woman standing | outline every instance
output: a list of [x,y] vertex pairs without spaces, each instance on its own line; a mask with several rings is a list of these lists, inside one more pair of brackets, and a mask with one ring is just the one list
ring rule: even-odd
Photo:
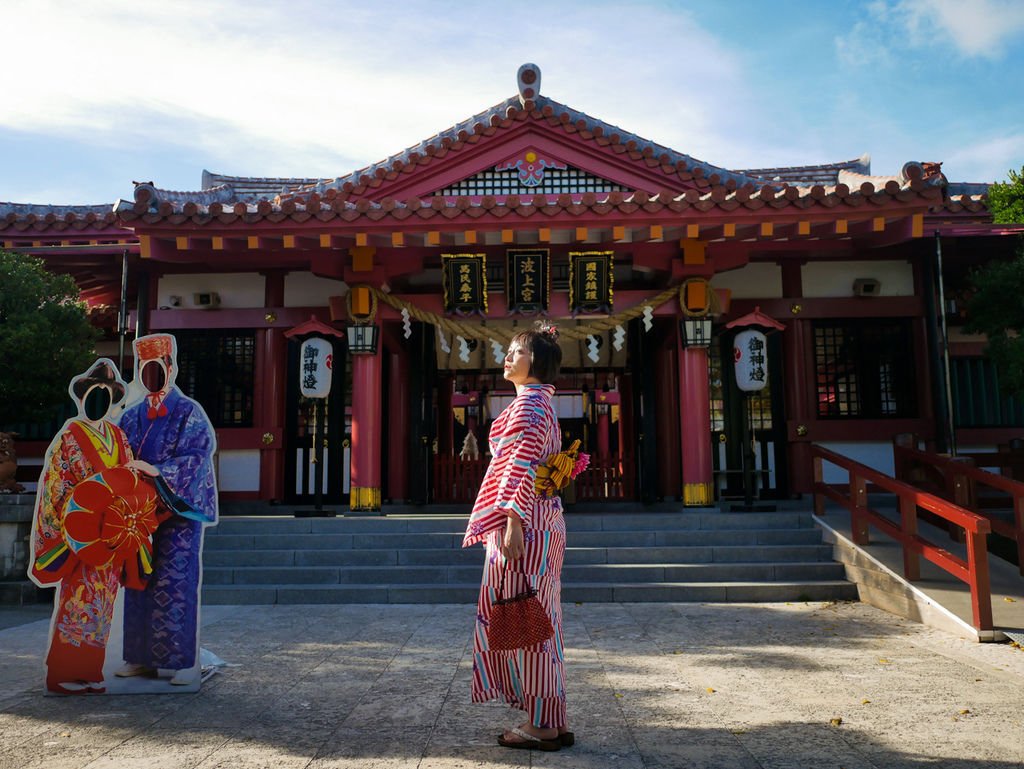
[[[567,726],[561,622],[560,582],[565,546],[565,526],[560,498],[538,495],[534,484],[538,467],[561,448],[560,430],[551,402],[562,357],[555,329],[542,327],[514,336],[505,358],[504,378],[516,386],[516,398],[494,421],[489,436],[491,459],[470,518],[463,546],[485,542],[486,554],[474,638],[472,701],[483,702],[500,698],[527,714],[528,720],[498,736],[500,746],[553,751],[572,744],[573,737]],[[533,589],[554,627],[554,636],[527,648],[504,651],[489,649],[487,630],[495,601]]]

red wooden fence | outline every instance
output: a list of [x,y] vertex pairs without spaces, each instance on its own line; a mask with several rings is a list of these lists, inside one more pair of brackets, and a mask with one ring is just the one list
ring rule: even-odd
[[[814,475],[814,503],[816,515],[824,515],[824,500],[828,498],[842,505],[850,512],[853,541],[861,546],[869,543],[869,525],[873,525],[897,541],[902,547],[904,576],[910,581],[920,580],[920,560],[922,556],[967,584],[970,588],[974,628],[983,631],[992,630],[993,626],[987,545],[987,536],[991,529],[990,522],[985,518],[962,507],[817,445],[811,445]],[[917,526],[919,508],[929,511],[964,530],[967,549],[967,560],[958,557],[920,535]],[[900,520],[895,522],[868,507],[867,483],[898,496]],[[847,471],[849,480],[848,486],[824,483],[823,462],[828,462]]]
[[[631,457],[602,457],[592,456],[589,468],[579,475],[566,495],[568,500],[579,502],[628,501],[634,498],[634,465]],[[464,460],[456,456],[434,456],[433,502],[441,504],[472,504],[475,498],[490,459]]]

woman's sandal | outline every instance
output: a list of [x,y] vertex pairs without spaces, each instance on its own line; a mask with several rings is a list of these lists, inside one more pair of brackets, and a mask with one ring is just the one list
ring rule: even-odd
[[556,751],[560,750],[563,744],[561,738],[543,739],[530,734],[518,727],[513,727],[507,731],[523,739],[519,740],[509,740],[505,738],[504,734],[498,736],[498,744],[504,747],[518,749],[535,749],[545,751]]

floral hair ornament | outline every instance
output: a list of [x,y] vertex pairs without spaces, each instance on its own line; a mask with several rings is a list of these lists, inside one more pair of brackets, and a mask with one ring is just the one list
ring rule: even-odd
[[559,335],[556,325],[542,322],[538,322],[537,327],[537,332],[548,336],[552,341],[557,342]]
[[562,490],[584,470],[588,467],[590,458],[588,454],[580,452],[580,440],[576,439],[566,450],[550,455],[544,464],[538,466],[535,481],[535,488],[539,496],[550,499]]

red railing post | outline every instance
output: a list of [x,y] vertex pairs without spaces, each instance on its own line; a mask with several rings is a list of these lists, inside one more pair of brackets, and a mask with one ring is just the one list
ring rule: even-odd
[[852,538],[855,544],[863,545],[869,544],[868,520],[866,516],[867,500],[866,479],[858,475],[853,469],[849,470],[850,489]]
[[899,493],[899,509],[901,521],[901,529],[906,539],[903,546],[904,576],[910,581],[920,580],[920,554],[917,550],[908,546],[908,542],[912,541],[918,535],[917,504],[915,498],[911,493]]
[[967,529],[967,550],[972,607],[975,627],[980,630],[991,630],[993,626],[990,579],[987,555],[987,532],[975,532]]
[[1017,547],[1018,562],[1020,574],[1024,577],[1024,493],[1018,492],[1013,496],[1015,525],[1015,536]]
[[812,456],[813,468],[814,508],[815,514],[821,516],[825,516],[825,496],[819,492],[819,485],[823,483],[823,458],[816,453]]

